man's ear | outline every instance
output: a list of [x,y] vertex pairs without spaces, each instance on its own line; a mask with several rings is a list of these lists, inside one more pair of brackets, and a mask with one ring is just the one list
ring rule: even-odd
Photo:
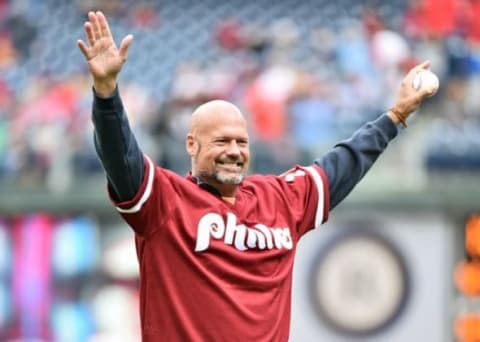
[[193,157],[195,155],[194,150],[195,150],[194,145],[195,144],[194,139],[191,133],[188,133],[185,140],[185,144],[186,150],[189,156]]

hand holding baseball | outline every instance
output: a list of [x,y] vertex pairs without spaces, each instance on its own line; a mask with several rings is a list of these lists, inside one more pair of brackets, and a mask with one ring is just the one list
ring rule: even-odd
[[426,61],[411,69],[404,78],[402,82],[395,102],[389,111],[388,114],[396,124],[401,123],[406,127],[406,120],[412,112],[414,112],[423,101],[429,97],[433,96],[438,91],[439,85],[438,77],[430,70],[430,61]]
[[438,90],[439,86],[439,80],[437,76],[431,71],[427,69],[424,69],[417,72],[412,82],[412,86],[417,92],[421,89],[425,89],[431,96],[435,94]]

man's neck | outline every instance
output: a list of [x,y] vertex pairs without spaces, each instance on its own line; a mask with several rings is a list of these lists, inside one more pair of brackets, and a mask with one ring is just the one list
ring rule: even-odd
[[234,204],[236,195],[236,191],[239,185],[233,184],[225,184],[205,179],[199,176],[193,176],[197,179],[197,183],[202,186],[202,185],[207,187],[211,189],[210,193],[211,192],[217,192],[220,197],[224,200],[230,203]]
[[222,199],[227,202],[231,203],[232,205],[235,204],[236,199],[237,198],[233,197],[222,196]]
[[238,187],[238,185],[230,184],[223,184],[219,183],[215,184],[210,183],[210,185],[216,188],[220,193],[222,198],[227,201],[231,203],[235,202],[236,195],[236,191]]

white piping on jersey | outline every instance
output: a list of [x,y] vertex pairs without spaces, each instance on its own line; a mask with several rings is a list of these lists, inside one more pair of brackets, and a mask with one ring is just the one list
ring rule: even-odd
[[145,190],[138,202],[133,206],[130,208],[123,209],[117,206],[116,207],[117,211],[121,213],[135,213],[139,211],[150,196],[152,190],[154,174],[154,168],[155,170],[153,163],[148,156],[145,156],[149,166],[149,169],[147,183]]
[[316,213],[315,218],[315,228],[319,228],[323,221],[324,209],[324,187],[323,182],[320,175],[319,174],[315,169],[313,166],[308,166],[303,168],[311,174],[315,184],[316,184],[318,195],[318,200]]

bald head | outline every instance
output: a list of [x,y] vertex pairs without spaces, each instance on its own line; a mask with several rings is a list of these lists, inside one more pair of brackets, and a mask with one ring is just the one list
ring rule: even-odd
[[248,169],[249,163],[249,140],[246,121],[239,109],[231,103],[223,100],[214,100],[200,106],[192,113],[190,124],[190,130],[186,138],[186,149],[191,158],[191,169],[192,175],[200,177],[205,182],[215,187],[225,196],[229,196],[235,193],[235,189],[242,181]]
[[230,102],[222,100],[213,100],[200,105],[192,114],[190,124],[190,131],[193,135],[200,134],[206,130],[204,129],[210,130],[215,124],[235,122],[235,121],[242,126],[246,127],[246,122],[239,108]]

